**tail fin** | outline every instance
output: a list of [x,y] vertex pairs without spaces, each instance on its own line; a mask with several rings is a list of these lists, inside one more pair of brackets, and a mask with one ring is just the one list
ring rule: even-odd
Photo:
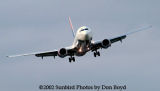
[[69,23],[72,30],[73,37],[75,37],[75,34],[73,26],[71,20],[70,16],[69,19]]

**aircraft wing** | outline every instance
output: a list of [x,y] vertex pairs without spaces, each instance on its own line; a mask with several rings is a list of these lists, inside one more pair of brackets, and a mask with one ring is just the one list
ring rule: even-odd
[[44,52],[35,54],[36,57],[43,57],[50,56],[54,56],[54,57],[58,55],[58,51],[50,51],[48,52]]
[[[63,58],[64,57],[74,55],[75,51],[76,53],[75,48],[69,47],[66,48],[61,48],[58,52],[58,50],[50,51],[40,52],[25,54],[17,55],[9,56],[6,57],[15,57],[24,56],[28,56],[33,55],[37,57],[41,57],[43,60],[43,57],[53,56],[55,59],[55,56],[58,56]],[[61,51],[61,49],[64,53],[64,49],[66,51],[64,55],[58,54],[59,51]]]
[[126,38],[126,35],[124,35],[110,39],[110,42],[113,43],[120,41],[121,41]]
[[137,32],[138,32],[152,28],[152,26],[148,26],[146,27],[140,28],[134,31],[129,32],[120,36],[113,38],[110,39],[111,43],[117,42],[119,41],[123,42],[121,41],[126,38],[128,35],[133,34]]
[[62,51],[60,50],[65,49],[66,50],[66,54],[62,55],[57,53],[59,52],[56,50],[57,51],[51,51],[38,53],[35,54],[36,57],[43,57],[41,58],[45,57],[52,56],[55,58],[55,56],[59,56],[63,58],[64,57],[74,55],[75,51],[75,48],[61,48],[59,51]]
[[34,55],[38,57],[52,56],[57,56],[58,55],[58,51],[57,50],[53,51],[39,52],[26,54],[17,55],[9,56],[6,57],[14,57],[25,56]]
[[[128,35],[133,34],[140,31],[146,30],[151,28],[153,26],[149,26],[141,28],[140,28],[135,31],[130,32],[117,37],[112,38],[108,39],[104,39],[104,40],[92,43],[91,47],[92,45],[91,50],[94,51],[101,48],[107,48],[112,44],[116,42],[121,41],[122,43],[122,40],[126,38]],[[107,41],[106,43],[108,44],[105,46],[104,47],[103,42],[104,42]]]

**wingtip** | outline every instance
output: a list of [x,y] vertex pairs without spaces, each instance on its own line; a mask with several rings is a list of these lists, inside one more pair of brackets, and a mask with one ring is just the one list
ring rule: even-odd
[[152,28],[154,26],[150,25],[149,24],[148,28]]
[[14,57],[16,56],[7,56],[5,57],[10,58]]
[[147,27],[149,28],[147,29],[150,29],[154,27],[151,25]]
[[154,26],[150,25],[150,29],[151,28]]
[[11,56],[6,56],[8,58]]

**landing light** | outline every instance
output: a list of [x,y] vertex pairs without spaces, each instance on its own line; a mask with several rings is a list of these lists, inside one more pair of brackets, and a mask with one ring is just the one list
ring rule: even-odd
[[81,48],[77,51],[82,52],[82,48]]

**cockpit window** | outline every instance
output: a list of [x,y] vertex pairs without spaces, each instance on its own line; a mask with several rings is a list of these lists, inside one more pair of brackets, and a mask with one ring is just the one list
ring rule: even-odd
[[85,30],[88,30],[88,28],[85,28]]
[[88,28],[84,28],[86,29],[82,29],[81,31],[88,30]]

